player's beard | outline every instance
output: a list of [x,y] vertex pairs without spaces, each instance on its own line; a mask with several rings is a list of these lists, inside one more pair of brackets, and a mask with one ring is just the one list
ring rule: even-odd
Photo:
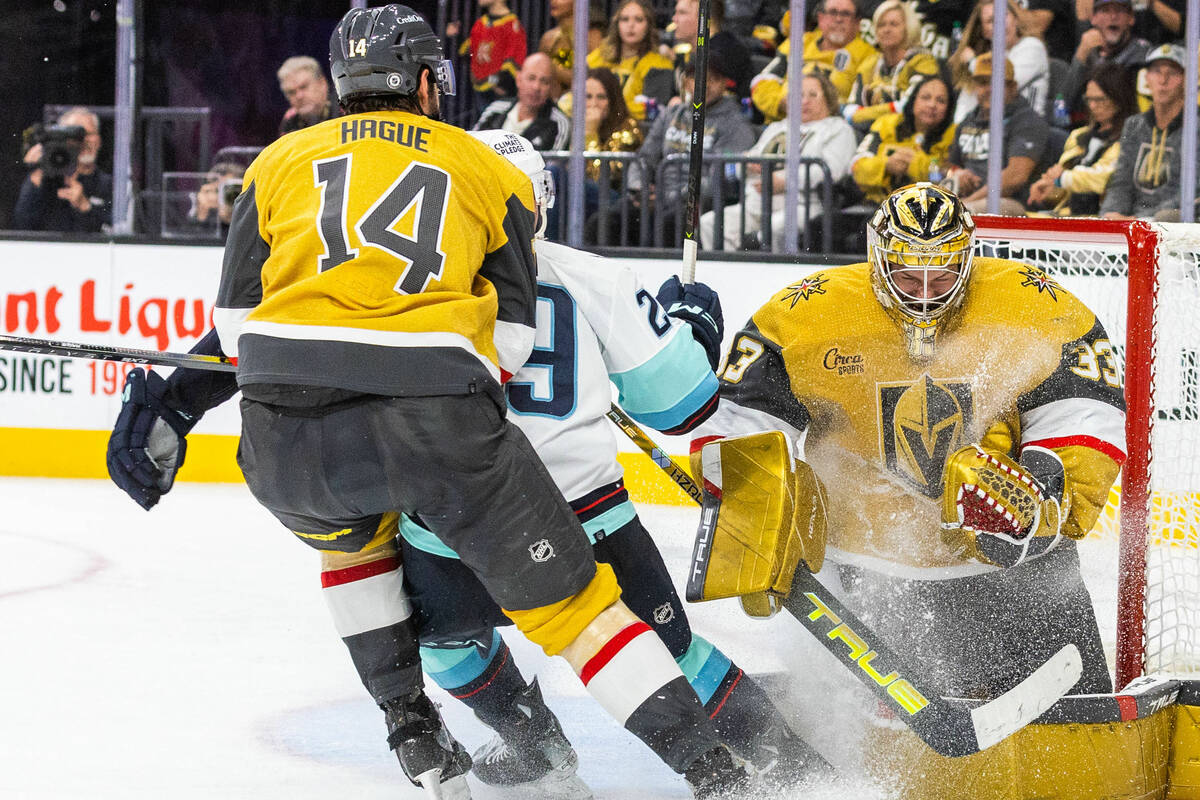
[[440,101],[440,91],[435,90],[428,95],[427,104],[424,115],[429,118],[438,121],[442,121],[442,111]]

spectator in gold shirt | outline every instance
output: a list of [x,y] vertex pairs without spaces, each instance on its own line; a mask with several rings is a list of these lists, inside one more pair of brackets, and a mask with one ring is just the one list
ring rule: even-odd
[[[802,54],[806,73],[816,70],[824,72],[837,90],[840,102],[846,102],[857,75],[867,61],[876,57],[877,51],[859,35],[860,19],[854,0],[822,0],[817,5],[817,29],[804,34]],[[787,115],[787,58],[790,51],[790,41],[783,41],[776,56],[751,82],[751,96],[754,104],[769,122],[781,119]],[[786,30],[790,18],[786,14],[780,28]]]

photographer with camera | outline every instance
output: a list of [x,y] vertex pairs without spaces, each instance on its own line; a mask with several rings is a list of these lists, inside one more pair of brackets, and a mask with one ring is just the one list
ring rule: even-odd
[[245,169],[241,164],[223,161],[215,164],[209,169],[203,184],[194,195],[192,207],[187,216],[187,232],[197,235],[218,236],[224,241],[227,235],[233,212],[233,202],[241,191]]
[[83,106],[66,111],[53,126],[35,126],[26,134],[30,144],[23,160],[30,171],[22,186],[13,215],[13,228],[19,230],[94,233],[110,222],[113,176],[98,170],[96,160],[101,144],[98,116]]

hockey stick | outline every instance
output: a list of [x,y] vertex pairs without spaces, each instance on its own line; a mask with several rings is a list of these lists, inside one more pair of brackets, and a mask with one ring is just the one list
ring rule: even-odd
[[615,424],[649,456],[697,504],[703,504],[703,493],[687,473],[673,459],[654,443],[630,417],[613,403],[606,415]]
[[219,371],[236,371],[236,361],[225,357],[185,353],[177,353],[46,340],[0,335],[0,350],[66,357],[113,361],[146,365],[155,365]]
[[[1075,644],[1068,644],[1016,686],[995,699],[986,702],[942,697],[922,681],[917,670],[838,600],[801,562],[795,573],[792,591],[782,604],[807,630],[932,749],[944,756],[957,757],[977,752],[996,744],[1037,719],[1070,690],[1082,674],[1081,656]],[[607,415],[694,500],[704,495],[700,487],[657,448],[635,422],[614,404]],[[709,526],[702,527],[693,554],[693,573],[697,557],[709,545],[704,535],[715,527],[715,513]],[[676,469],[663,465],[664,458]]]
[[698,0],[697,40],[694,54],[695,64],[692,99],[691,131],[689,143],[689,165],[684,222],[683,265],[681,277],[684,284],[694,283],[698,251],[697,232],[699,216],[705,115],[706,111],[706,88],[708,45],[709,0]]

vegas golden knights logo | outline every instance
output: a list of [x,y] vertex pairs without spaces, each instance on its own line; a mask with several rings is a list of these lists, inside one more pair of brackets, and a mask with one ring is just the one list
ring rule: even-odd
[[913,483],[924,495],[940,498],[944,465],[948,455],[966,444],[966,432],[970,429],[973,415],[973,405],[970,384],[965,382],[936,381],[925,375],[920,382],[913,384],[884,385],[880,387],[881,439],[884,459],[888,469]]

